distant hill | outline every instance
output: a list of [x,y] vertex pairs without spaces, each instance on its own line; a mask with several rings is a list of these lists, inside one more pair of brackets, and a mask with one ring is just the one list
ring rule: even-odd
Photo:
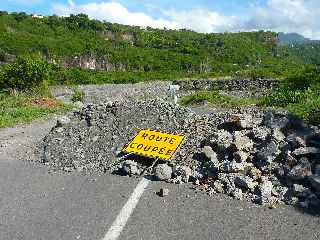
[[279,43],[283,45],[294,44],[320,44],[320,41],[318,40],[312,40],[301,35],[297,33],[285,33],[279,32],[278,35]]
[[279,44],[281,45],[285,48],[287,48],[290,53],[296,57],[301,59],[305,63],[310,64],[314,64],[320,66],[320,41],[318,40],[312,40],[301,35],[296,33],[280,33],[278,34]]
[[284,45],[288,44],[305,43],[309,43],[313,41],[308,38],[305,38],[305,37],[299,34],[295,33],[286,33],[280,32],[278,35],[278,36],[280,43],[280,44],[284,44]]

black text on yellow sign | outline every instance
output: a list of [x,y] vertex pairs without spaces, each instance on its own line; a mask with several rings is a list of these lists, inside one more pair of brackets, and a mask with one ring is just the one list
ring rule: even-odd
[[157,131],[156,130],[142,129],[129,144],[124,147],[123,151],[129,153],[133,153],[149,157],[156,158],[169,161],[172,158],[176,151],[182,143],[184,139],[184,136],[176,134],[173,134]]

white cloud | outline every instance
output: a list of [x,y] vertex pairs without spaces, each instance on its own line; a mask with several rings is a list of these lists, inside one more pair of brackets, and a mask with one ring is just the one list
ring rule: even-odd
[[317,0],[268,0],[265,7],[257,6],[252,8],[249,15],[248,19],[242,23],[242,28],[249,30],[260,29],[267,29],[275,31],[292,32],[296,32],[302,34],[307,37],[315,39],[320,39],[320,23],[317,19],[320,13],[320,2]]
[[172,28],[174,29],[178,27],[174,22],[163,19],[155,19],[147,15],[142,12],[131,12],[125,7],[121,4],[117,2],[113,1],[110,2],[92,3],[77,5],[71,0],[69,0],[69,5],[59,4],[53,4],[53,11],[58,14],[62,15],[66,15],[80,13],[85,13],[91,18],[110,21],[123,24],[141,26],[151,26],[157,28]]
[[124,6],[118,2],[114,1],[97,3],[92,3],[77,5],[74,1],[70,0],[68,5],[62,4],[53,4],[53,11],[57,14],[66,16],[67,15],[81,13],[86,13],[91,18],[92,18],[130,25],[143,26],[149,26],[159,28],[179,29],[184,28],[192,29],[201,32],[219,32],[229,30],[235,27],[235,22],[233,18],[224,16],[216,12],[213,12],[201,9],[196,9],[189,11],[177,11],[173,9],[163,12],[167,19],[161,18],[156,19],[141,12],[131,12]]
[[173,21],[174,21],[179,28],[185,28],[192,29],[196,31],[209,33],[212,32],[218,32],[231,31],[235,30],[237,24],[236,17],[231,16],[225,16],[217,12],[200,9],[195,9],[188,11],[180,11],[172,10],[165,12],[168,17]]
[[117,1],[93,2],[85,4],[77,4],[72,0],[68,0],[69,4],[53,4],[53,12],[60,15],[65,15],[81,13],[85,13],[92,18],[129,25],[146,26],[175,29],[186,28],[201,32],[214,32],[237,31],[243,30],[248,31],[266,29],[275,31],[296,32],[314,39],[320,39],[320,21],[316,21],[320,13],[320,0],[267,0],[266,5],[254,5],[247,9],[246,15],[242,15],[228,16],[221,13],[200,8],[182,11],[174,9],[166,10],[162,10],[163,18],[154,18],[142,12],[134,12],[130,11],[123,5]]

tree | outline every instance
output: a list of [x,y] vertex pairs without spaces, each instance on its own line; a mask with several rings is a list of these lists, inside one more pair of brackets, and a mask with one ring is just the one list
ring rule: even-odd
[[15,61],[7,65],[1,70],[0,75],[0,89],[5,90],[15,90],[22,91],[34,89],[44,89],[47,85],[49,77],[49,66],[47,62],[42,59],[37,58],[25,57],[18,57]]

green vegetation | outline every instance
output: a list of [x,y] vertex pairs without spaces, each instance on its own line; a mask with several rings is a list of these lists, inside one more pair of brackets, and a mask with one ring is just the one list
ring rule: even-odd
[[72,103],[73,102],[77,102],[78,101],[83,102],[85,97],[85,93],[77,88],[74,88],[74,93],[71,98]]
[[19,91],[32,90],[36,89],[41,92],[45,91],[47,89],[49,77],[49,67],[48,63],[44,60],[35,58],[25,57],[21,57],[19,56],[13,63],[5,65],[0,72],[0,89],[5,90],[15,90]]
[[30,122],[35,119],[47,117],[55,113],[62,112],[69,110],[71,107],[67,105],[58,102],[54,99],[47,97],[37,97],[32,94],[23,94],[21,93],[16,95],[0,94],[0,128],[11,127],[19,123],[23,123]]
[[[39,19],[23,13],[12,13],[0,12],[0,61],[5,60],[12,55],[35,55],[46,59],[52,63],[56,63],[53,68],[59,72],[52,74],[52,84],[58,84],[128,82],[133,82],[158,79],[162,80],[180,78],[204,77],[209,78],[219,76],[247,76],[255,78],[266,77],[286,77],[305,62],[296,54],[292,54],[291,49],[287,47],[278,45],[277,33],[263,31],[253,32],[213,34],[203,34],[184,29],[178,30],[157,29],[136,27],[91,20],[85,14],[73,15],[66,17],[50,16]],[[83,70],[90,61],[96,63],[97,70],[109,70],[107,71],[95,71]]]
[[[89,70],[77,68],[62,68],[54,67],[51,80],[52,84],[71,85],[99,84],[110,83],[120,84],[121,83],[135,83],[143,81],[162,80],[174,80],[184,78],[185,74],[178,72],[127,72],[129,71],[121,72],[112,72]],[[189,75],[190,78],[196,75]],[[205,77],[205,74],[200,75]]]
[[51,97],[47,87],[49,79],[50,67],[46,61],[36,58],[22,57],[18,57],[15,61],[4,66],[0,71],[0,128],[14,126],[15,124],[29,122],[35,119],[46,117],[52,114],[70,109],[70,106],[60,103]]
[[285,108],[296,115],[313,124],[320,125],[320,72],[319,68],[312,66],[307,66],[303,70],[298,72],[294,75],[288,78],[284,81],[282,83],[276,91],[269,94],[261,99],[260,106],[271,106]]
[[254,104],[261,107],[271,107],[284,108],[303,119],[309,123],[320,126],[320,72],[319,68],[312,66],[308,66],[282,81],[277,90],[269,93],[263,97],[255,98],[235,98],[223,96],[216,90],[199,92],[191,96],[186,97],[181,100],[181,104],[188,105],[200,103],[207,100],[209,103],[222,106],[227,108]]
[[257,103],[256,99],[244,98],[240,98],[225,96],[221,95],[221,93],[217,90],[214,90],[210,91],[201,91],[193,95],[184,97],[181,101],[180,103],[183,105],[187,105],[200,104],[206,101],[212,104],[218,105],[222,107],[229,108],[240,106],[244,106],[248,105],[255,104]]
[[292,45],[286,47],[291,53],[292,55],[301,59],[304,63],[309,64],[314,64],[318,66],[320,66],[320,41],[315,41],[313,42],[296,44],[292,44]]

